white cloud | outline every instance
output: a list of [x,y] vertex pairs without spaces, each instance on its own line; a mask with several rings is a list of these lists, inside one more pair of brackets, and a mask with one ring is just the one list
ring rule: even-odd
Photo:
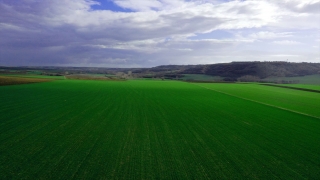
[[276,57],[299,57],[299,55],[285,54],[274,54],[276,55],[271,55],[269,56]]
[[259,32],[253,33],[248,36],[248,38],[259,39],[272,39],[279,38],[290,37],[292,36],[292,32],[283,32],[279,33],[267,31],[261,31]]
[[320,13],[319,11],[320,7],[320,1],[318,0],[280,0],[282,1],[276,0],[272,0],[270,1],[276,4],[277,4],[283,8],[287,9],[291,11],[301,12],[306,13]]
[[281,45],[298,45],[302,43],[296,41],[290,40],[282,40],[280,41],[273,41],[273,43]]
[[0,30],[8,30],[21,31],[26,30],[24,28],[17,26],[13,24],[4,23],[0,23]]
[[[194,0],[112,0],[116,5],[135,11],[130,13],[122,12],[113,12],[109,10],[95,10],[90,7],[98,2],[91,0],[25,0],[17,2],[10,0],[0,0],[0,46],[2,58],[13,59],[17,62],[43,63],[54,64],[55,58],[61,64],[80,63],[114,64],[118,62],[120,66],[136,64],[146,66],[164,64],[168,62],[187,63],[231,61],[238,60],[256,60],[263,54],[281,51],[286,54],[293,53],[292,49],[279,49],[280,45],[273,48],[274,44],[287,45],[310,44],[309,48],[313,46],[318,42],[301,37],[302,30],[307,30],[311,34],[319,32],[320,27],[318,14],[319,0],[285,0],[281,1],[275,0],[246,1]],[[211,32],[216,30],[233,32],[234,37],[197,39],[197,35]],[[317,55],[316,48],[310,48],[314,50],[301,49],[301,53]],[[37,55],[33,52],[42,50],[41,55]],[[53,57],[48,59],[42,57],[49,56]],[[1,60],[3,64],[8,63]],[[51,53],[56,51],[56,55]]]

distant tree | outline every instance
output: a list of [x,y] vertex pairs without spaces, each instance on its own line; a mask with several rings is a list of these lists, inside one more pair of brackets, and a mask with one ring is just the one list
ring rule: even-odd
[[124,78],[125,74],[126,73],[121,72],[117,72],[116,75],[117,76],[121,78]]
[[260,81],[260,78],[256,76],[248,75],[244,75],[246,76],[243,76],[239,78],[238,77],[238,81],[243,82],[256,82]]
[[235,78],[229,77],[223,78],[223,81],[232,82],[234,82],[238,80]]

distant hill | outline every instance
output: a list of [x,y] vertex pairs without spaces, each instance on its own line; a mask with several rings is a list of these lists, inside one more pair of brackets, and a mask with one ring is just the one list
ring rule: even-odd
[[316,74],[320,74],[320,63],[301,63],[279,62],[233,62],[231,63],[226,63],[207,65],[200,65],[186,69],[181,73],[190,74],[203,74],[215,76],[219,76],[233,78],[238,78],[247,75],[255,76],[259,78],[274,77],[287,77],[302,76]]
[[236,81],[242,78],[245,80],[252,79],[250,80],[255,81],[269,77],[294,77],[310,75],[320,74],[320,63],[303,63],[281,62],[260,62],[257,61],[253,62],[236,62],[215,64],[195,65],[163,65],[150,68],[114,68],[92,67],[0,67],[0,74],[7,74],[28,73],[32,72],[36,69],[42,74],[60,75],[81,74],[108,74],[115,75],[120,72],[125,74],[129,74],[133,77],[176,79],[183,79],[185,75],[182,74],[190,74],[207,75],[216,77],[219,76],[225,81]]

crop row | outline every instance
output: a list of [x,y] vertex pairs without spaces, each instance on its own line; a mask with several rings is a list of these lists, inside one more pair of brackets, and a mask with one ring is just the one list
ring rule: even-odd
[[279,87],[275,87],[265,86],[257,84],[206,84],[196,84],[205,88],[210,89],[217,92],[221,92],[227,94],[241,98],[247,99],[258,102],[271,105],[301,113],[306,114],[320,118],[320,113],[319,109],[320,105],[320,97],[319,93],[302,91],[293,89],[287,89]]
[[114,82],[67,80],[45,83],[0,87],[0,173],[3,179],[94,179],[234,179],[238,178],[265,179],[316,179],[320,177],[320,123],[319,119],[257,103],[207,89],[193,84],[173,81],[136,81]]

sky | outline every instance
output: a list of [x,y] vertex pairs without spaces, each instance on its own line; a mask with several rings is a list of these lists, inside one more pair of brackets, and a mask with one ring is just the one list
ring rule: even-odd
[[160,65],[170,65],[207,64],[224,63],[236,61],[278,61],[301,62],[320,62],[320,0],[58,0],[0,0],[0,66],[66,66],[89,67],[152,67]]

